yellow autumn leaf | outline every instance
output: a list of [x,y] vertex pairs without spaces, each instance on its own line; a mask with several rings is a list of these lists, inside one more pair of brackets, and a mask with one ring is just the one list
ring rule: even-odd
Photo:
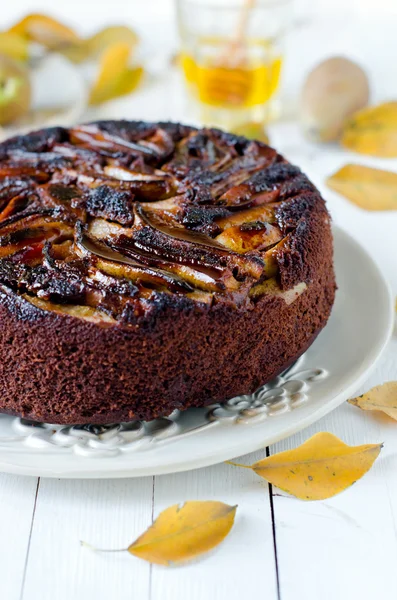
[[166,565],[176,564],[190,560],[210,550],[216,546],[227,536],[233,525],[237,507],[214,501],[191,501],[185,503],[181,506],[177,504],[170,507],[163,511],[147,531],[128,547],[128,552],[151,563]]
[[[339,493],[349,487],[364,475],[371,467],[381,450],[383,444],[370,444],[359,446],[349,446],[332,434],[325,432],[320,432],[313,436],[299,447],[270,456],[255,463],[249,467],[257,474],[270,483],[298,498],[305,500],[320,500],[329,498]],[[228,463],[237,466],[246,466],[231,462]]]
[[94,83],[90,93],[89,103],[92,105],[100,104],[109,100],[132,92],[138,85],[141,80],[144,71],[142,67],[135,67],[129,68],[128,63],[130,58],[131,46],[126,43],[117,43],[108,47],[103,54],[100,63],[99,75]]
[[100,30],[92,36],[85,39],[81,39],[58,48],[57,51],[73,62],[78,64],[89,59],[97,59],[108,46],[118,43],[125,43],[129,45],[130,49],[134,49],[139,40],[138,35],[129,27],[120,25],[118,26],[109,26]]
[[71,44],[78,43],[80,40],[79,36],[70,28],[64,25],[58,21],[46,15],[36,13],[28,15],[11,28],[9,32],[19,35],[29,40],[41,44],[50,49],[56,50],[57,48]]
[[347,164],[327,179],[326,183],[328,187],[338,192],[360,207],[369,211],[392,210],[397,210],[397,173],[356,164]]
[[267,144],[269,143],[269,138],[263,123],[251,121],[239,125],[232,129],[231,131],[237,135],[241,135],[246,137],[249,139],[253,139],[261,141]]
[[382,157],[397,157],[397,102],[395,101],[381,104],[377,106],[366,108],[354,114],[346,123],[343,132],[341,142],[344,147],[359,153]]
[[17,60],[23,61],[27,61],[29,57],[28,41],[22,36],[18,35],[14,33],[6,32],[0,32],[0,54],[5,54],[10,57]]
[[82,39],[75,42],[66,44],[56,47],[56,51],[75,64],[79,64],[89,59],[90,57],[90,52],[88,42],[86,39]]
[[116,43],[123,43],[128,44],[131,49],[138,43],[138,36],[134,30],[126,26],[118,25],[120,26],[109,26],[99,31],[87,40],[88,49],[91,54],[96,55],[101,52],[107,47]]
[[362,409],[362,410],[375,411],[380,411],[397,421],[397,381],[391,381],[374,387],[364,394],[358,397],[348,400],[349,403]]

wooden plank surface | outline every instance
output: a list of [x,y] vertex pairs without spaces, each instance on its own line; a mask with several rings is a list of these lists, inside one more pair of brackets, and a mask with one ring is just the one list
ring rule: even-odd
[[0,600],[19,600],[23,583],[26,562],[28,553],[38,482],[37,478],[19,477],[11,475],[0,474]]
[[[277,600],[277,586],[271,512],[268,486],[250,471],[223,464],[208,468],[167,476],[155,477],[154,514],[156,515],[167,506],[190,499],[211,500],[219,500],[232,505],[238,505],[234,528],[228,538],[208,556],[188,566],[172,569],[153,567],[151,600],[240,600],[244,598],[257,598],[257,583],[252,575],[254,569],[260,569],[261,579],[265,582],[266,600]],[[265,456],[265,450],[240,459],[243,461]]]
[[139,479],[111,480],[61,480],[41,479],[39,488],[22,600],[101,600],[107,598],[113,600],[130,598],[146,600],[149,596],[150,566],[126,553],[98,554],[80,546],[81,539],[99,548],[125,548],[151,523],[153,487],[153,477]]
[[[369,473],[349,489],[336,497],[320,502],[304,502],[296,500],[276,489],[274,499],[277,551],[279,564],[281,598],[285,600],[321,598],[325,600],[360,598],[364,600],[397,598],[397,580],[395,570],[397,562],[397,539],[396,534],[397,512],[397,425],[387,418],[377,417],[346,404],[301,433],[272,447],[270,452],[277,452],[297,446],[317,431],[330,431],[351,445],[384,442],[384,447],[379,458]],[[384,379],[396,378],[395,360],[397,351],[397,340],[395,340],[377,369],[360,392]]]

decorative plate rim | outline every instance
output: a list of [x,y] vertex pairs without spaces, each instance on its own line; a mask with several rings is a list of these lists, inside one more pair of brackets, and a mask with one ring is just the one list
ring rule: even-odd
[[236,396],[222,403],[218,402],[196,410],[197,420],[185,425],[187,413],[176,410],[169,416],[155,419],[149,422],[136,420],[127,422],[104,425],[87,424],[83,425],[53,425],[0,414],[0,422],[7,420],[10,426],[10,435],[0,436],[0,449],[6,449],[12,452],[27,449],[36,452],[56,451],[71,453],[89,459],[114,457],[121,453],[143,450],[149,444],[159,445],[178,442],[187,436],[200,434],[203,430],[211,427],[227,425],[248,425],[281,415],[287,411],[294,410],[308,400],[311,387],[329,375],[325,368],[305,368],[303,355],[292,365],[270,382],[258,388],[253,394]]

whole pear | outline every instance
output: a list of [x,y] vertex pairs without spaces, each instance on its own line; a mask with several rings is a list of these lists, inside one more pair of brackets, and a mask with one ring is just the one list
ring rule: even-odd
[[342,57],[332,57],[320,63],[309,73],[302,90],[300,112],[301,121],[305,135],[310,139],[317,142],[324,142],[337,140],[340,136],[346,119],[353,114],[367,105],[369,100],[369,82],[366,74],[361,67],[349,59]]

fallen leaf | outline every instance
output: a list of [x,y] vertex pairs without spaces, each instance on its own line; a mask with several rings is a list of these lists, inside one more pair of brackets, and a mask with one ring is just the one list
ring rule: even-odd
[[11,28],[8,32],[20,35],[29,40],[41,44],[50,49],[55,50],[62,46],[79,42],[80,38],[72,29],[64,25],[58,21],[46,15],[36,13],[28,15]]
[[327,179],[326,184],[332,189],[343,195],[355,204],[362,208],[370,211],[391,210],[397,210],[397,173],[356,164],[347,164]]
[[377,106],[366,108],[354,114],[346,123],[343,132],[341,142],[344,147],[359,153],[382,157],[397,157],[397,102],[394,101],[381,104]]
[[123,42],[114,44],[108,47],[104,52],[101,59],[99,74],[91,89],[89,101],[90,105],[97,105],[112,99],[132,92],[138,85],[141,80],[144,70],[141,66],[129,68],[128,63],[130,59],[131,47],[129,44]]
[[[371,467],[381,450],[383,444],[370,444],[359,446],[348,446],[337,437],[327,432],[320,432],[313,436],[299,447],[270,456],[248,467],[271,484],[298,498],[306,500],[320,500],[329,498],[348,488],[365,474]],[[234,463],[229,461],[236,466],[246,466]]]
[[68,44],[57,48],[57,51],[74,63],[79,64],[84,61],[98,58],[108,46],[118,43],[127,43],[131,49],[135,48],[139,40],[138,36],[135,31],[128,26],[119,26],[110,26],[100,30],[92,36],[86,39],[80,39]]
[[121,26],[110,26],[100,30],[90,38],[87,41],[89,52],[93,55],[97,55],[107,47],[116,43],[123,43],[128,44],[131,49],[138,43],[138,36],[135,31],[128,27],[119,25]]
[[348,400],[349,403],[362,409],[362,410],[375,411],[380,411],[397,421],[397,381],[390,381],[374,387],[364,394],[358,397]]
[[18,35],[14,33],[6,32],[0,32],[0,54],[5,54],[11,58],[25,62],[29,59],[29,54],[28,41],[22,36]]
[[66,44],[56,47],[56,51],[75,64],[79,64],[85,61],[90,58],[90,52],[88,42],[90,40],[82,39],[75,42]]
[[214,501],[191,501],[185,503],[181,506],[176,504],[163,511],[147,531],[128,547],[128,552],[151,563],[169,565],[184,562],[210,550],[216,546],[227,536],[233,525],[237,507]]
[[259,140],[267,144],[269,143],[269,138],[266,131],[263,123],[253,121],[241,124],[237,126],[233,129],[231,131],[237,135],[241,135],[251,139]]

